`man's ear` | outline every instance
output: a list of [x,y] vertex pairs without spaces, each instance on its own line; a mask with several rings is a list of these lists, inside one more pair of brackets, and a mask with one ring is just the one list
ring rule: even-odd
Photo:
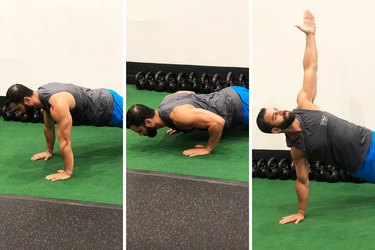
[[146,120],[145,118],[145,126],[148,127],[154,127],[154,123],[152,119],[151,118],[147,118]]
[[274,127],[276,128],[272,128],[271,133],[274,134],[280,134],[281,133],[281,129]]
[[26,96],[26,97],[23,98],[23,103],[26,105],[32,105],[32,102],[31,97]]

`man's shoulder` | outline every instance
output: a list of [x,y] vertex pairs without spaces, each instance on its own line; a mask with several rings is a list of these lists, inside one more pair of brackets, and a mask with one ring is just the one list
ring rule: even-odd
[[193,105],[189,104],[181,104],[179,105],[178,105],[173,108],[172,109],[170,113],[170,118],[173,115],[183,116],[184,115],[188,115],[189,111],[193,109],[196,109]]
[[299,102],[297,105],[296,109],[299,110],[321,110],[317,105],[313,103],[308,101],[303,101],[305,102]]

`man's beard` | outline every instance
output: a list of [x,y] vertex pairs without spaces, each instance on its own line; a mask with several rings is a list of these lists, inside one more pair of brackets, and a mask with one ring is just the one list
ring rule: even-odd
[[146,127],[147,136],[150,137],[155,137],[157,134],[157,128],[155,127]]
[[[294,113],[289,111],[285,111],[285,113],[283,115],[285,120],[277,127],[280,129],[285,129],[289,127],[294,121],[295,119],[295,115]],[[287,118],[286,113],[290,114],[289,115]]]

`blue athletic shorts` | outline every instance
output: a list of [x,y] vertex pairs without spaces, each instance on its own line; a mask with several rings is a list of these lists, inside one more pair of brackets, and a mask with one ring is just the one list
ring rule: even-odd
[[375,133],[373,130],[372,135],[372,139],[370,147],[366,156],[365,160],[358,170],[351,174],[356,177],[361,178],[371,183],[375,183]]
[[114,101],[114,108],[112,117],[109,123],[109,125],[115,126],[118,127],[123,128],[123,97],[116,93],[115,91],[108,89],[108,91],[112,94]]
[[249,89],[239,86],[233,86],[231,87],[234,91],[238,92],[237,93],[240,97],[242,101],[243,119],[243,124],[249,125]]

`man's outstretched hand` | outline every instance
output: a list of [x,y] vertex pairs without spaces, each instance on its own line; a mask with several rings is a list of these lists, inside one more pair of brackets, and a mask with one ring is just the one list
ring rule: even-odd
[[294,26],[300,29],[303,32],[307,34],[315,34],[316,30],[315,20],[314,19],[314,15],[308,10],[307,9],[304,13],[304,22],[302,26],[298,25]]
[[197,156],[205,155],[211,153],[211,151],[207,146],[199,145],[195,145],[195,147],[191,149],[185,150],[184,149],[183,154],[190,157]]
[[51,181],[64,180],[71,178],[71,174],[69,174],[63,170],[58,170],[56,174],[51,174],[47,176],[46,175],[46,179]]
[[304,216],[302,214],[298,213],[297,214],[293,214],[282,218],[279,222],[279,224],[286,224],[291,222],[295,222],[295,224],[297,224],[303,220],[304,220]]

